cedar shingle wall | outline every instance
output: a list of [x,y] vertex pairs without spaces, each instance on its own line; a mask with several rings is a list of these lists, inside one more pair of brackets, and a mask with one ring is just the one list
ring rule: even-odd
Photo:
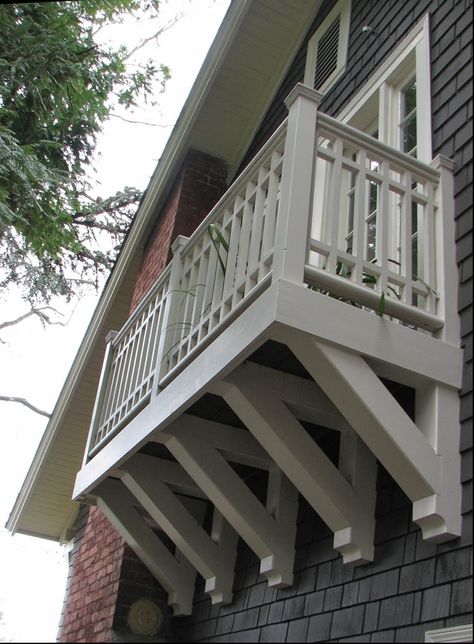
[[[423,642],[425,630],[472,623],[472,211],[472,9],[470,1],[406,0],[353,0],[347,72],[322,102],[321,110],[332,115],[337,114],[414,24],[429,10],[431,19],[433,154],[443,153],[455,160],[455,209],[462,345],[465,349],[464,384],[461,392],[463,512],[463,537],[439,546],[422,541],[420,530],[411,521],[411,506],[405,495],[383,469],[379,467],[375,561],[357,569],[342,566],[341,558],[332,546],[332,534],[302,498],[298,522],[295,584],[289,589],[272,591],[258,575],[259,561],[241,541],[236,569],[235,598],[232,606],[212,608],[201,584],[197,588],[195,609],[191,618],[181,619],[175,633],[175,641],[238,642],[292,641]],[[283,100],[295,84],[303,79],[307,41],[334,3],[325,1],[248,151],[242,169],[286,116]],[[368,23],[380,35],[378,39],[363,34],[361,28]]]

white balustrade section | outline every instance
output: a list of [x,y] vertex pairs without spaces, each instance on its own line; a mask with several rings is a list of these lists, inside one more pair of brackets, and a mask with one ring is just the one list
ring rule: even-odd
[[173,340],[162,359],[159,382],[162,387],[171,379],[173,370],[183,367],[183,360],[204,347],[206,343],[264,288],[269,284],[272,268],[286,130],[284,123],[226,193],[187,242],[180,248],[181,277],[174,291],[174,318],[170,330]]
[[118,334],[114,334],[109,343],[104,364],[98,395],[93,413],[91,430],[90,456],[97,452],[107,440],[149,401],[155,377],[159,343],[164,327],[164,304],[169,291],[170,265],[164,271],[157,282]]
[[200,351],[273,281],[285,278],[362,308],[376,310],[411,326],[445,337],[450,323],[450,291],[455,289],[448,275],[456,271],[448,249],[455,243],[452,213],[452,177],[450,161],[441,156],[429,166],[319,112],[320,93],[298,84],[286,101],[290,114],[189,239],[176,239],[173,260],[117,336],[109,341],[91,427],[89,458],[178,373]]
[[381,311],[406,323],[435,331],[443,326],[443,320],[438,315],[438,294],[436,280],[435,219],[440,216],[435,199],[440,177],[435,169],[319,112],[317,118],[313,203],[308,257],[305,269],[306,280],[316,287],[344,300]]

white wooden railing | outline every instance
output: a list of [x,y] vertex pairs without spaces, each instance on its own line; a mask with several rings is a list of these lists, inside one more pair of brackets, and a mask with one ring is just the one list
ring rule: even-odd
[[273,281],[281,278],[301,284],[365,309],[372,309],[400,322],[446,338],[453,304],[447,277],[446,261],[451,250],[447,241],[453,237],[452,213],[444,212],[452,201],[452,174],[449,160],[439,157],[431,165],[425,164],[317,111],[320,94],[299,84],[288,98],[289,116],[189,239],[181,237],[175,243],[173,260],[119,334],[110,338],[91,427],[89,458],[164,386]]

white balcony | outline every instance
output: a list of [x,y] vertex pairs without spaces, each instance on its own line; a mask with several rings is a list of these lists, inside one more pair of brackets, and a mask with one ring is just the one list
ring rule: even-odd
[[[229,601],[232,565],[221,581],[215,579],[221,555],[189,526],[178,535],[171,516],[183,518],[175,506],[167,515],[154,489],[165,484],[211,500],[224,523],[240,534],[262,559],[261,571],[272,585],[291,584],[296,496],[301,492],[334,532],[334,545],[349,563],[364,563],[372,558],[376,458],[385,466],[413,502],[413,517],[427,538],[443,540],[459,535],[460,511],[457,390],[462,372],[456,311],[456,282],[451,161],[438,157],[429,166],[317,111],[320,95],[299,84],[288,98],[289,116],[189,239],[176,240],[173,260],[121,330],[110,334],[83,467],[77,478],[75,497],[95,499],[103,508],[163,581],[149,535],[142,534],[123,507],[133,508],[130,491],[172,538],[195,568],[206,577],[213,601]],[[306,379],[244,361],[269,339],[287,346],[314,379]],[[206,392],[223,397],[249,432],[185,413]],[[267,507],[256,506],[225,461],[231,460],[269,470]],[[304,418],[342,433],[338,468],[331,464],[297,421]],[[164,582],[177,613],[189,611],[186,569],[170,563]],[[410,418],[381,382],[384,376],[416,389],[416,419]],[[165,445],[174,458],[172,474],[169,462],[136,454],[148,441]],[[177,587],[187,598],[176,601]],[[209,547],[207,563],[200,556]]]

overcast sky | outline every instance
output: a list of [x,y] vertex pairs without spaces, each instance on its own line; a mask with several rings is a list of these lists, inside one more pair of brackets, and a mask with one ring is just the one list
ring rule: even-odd
[[[63,549],[50,542],[20,535],[12,537],[3,527],[27,472],[46,424],[46,419],[16,404],[0,402],[0,611],[0,641],[27,642],[53,642],[56,636],[66,577],[66,560]],[[0,345],[0,393],[7,395],[23,396],[44,410],[51,411],[73,360],[97,300],[94,294],[82,299],[75,309],[67,309],[61,305],[67,325],[43,329],[37,320],[30,320],[4,331],[1,337],[6,343]],[[161,101],[162,113],[138,111],[132,118],[162,124],[174,123],[228,6],[229,0],[174,0],[169,4],[174,12],[181,4],[188,15],[163,36],[159,48],[153,46],[142,52],[145,57],[152,56],[171,67],[172,78]],[[97,192],[105,196],[129,184],[145,189],[172,127],[157,127],[126,123],[116,117],[106,124],[100,144],[101,156],[96,163],[97,177],[101,184]],[[12,291],[7,301],[0,301],[0,320],[12,319],[25,311],[17,292]],[[132,27],[128,24],[112,29],[108,36],[118,41],[136,42],[146,21]]]

